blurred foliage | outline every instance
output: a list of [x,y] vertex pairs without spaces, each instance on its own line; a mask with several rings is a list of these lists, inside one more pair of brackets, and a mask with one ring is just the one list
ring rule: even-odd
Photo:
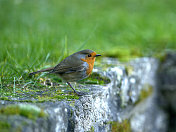
[[13,105],[8,105],[4,107],[3,106],[0,110],[0,115],[20,115],[26,117],[30,119],[36,120],[37,118],[41,117],[43,118],[47,116],[45,112],[41,109],[35,106],[23,104],[19,105],[17,105],[11,104]]

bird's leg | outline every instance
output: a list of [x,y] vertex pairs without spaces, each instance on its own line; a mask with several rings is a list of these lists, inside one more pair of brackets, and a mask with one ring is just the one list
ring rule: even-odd
[[67,83],[74,91],[74,92],[78,94],[77,92],[68,81]]

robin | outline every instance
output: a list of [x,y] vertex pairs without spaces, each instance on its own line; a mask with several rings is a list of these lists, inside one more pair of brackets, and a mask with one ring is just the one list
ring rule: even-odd
[[52,73],[58,75],[63,81],[67,82],[67,83],[74,91],[74,92],[78,94],[76,90],[74,89],[70,83],[71,82],[73,82],[87,78],[91,73],[93,69],[96,56],[97,57],[102,55],[98,54],[95,54],[97,53],[91,50],[87,49],[75,53],[69,56],[62,61],[57,65],[54,67],[49,68],[41,70],[34,72],[33,72],[29,74],[30,76],[36,74],[36,73],[47,72],[50,74]]

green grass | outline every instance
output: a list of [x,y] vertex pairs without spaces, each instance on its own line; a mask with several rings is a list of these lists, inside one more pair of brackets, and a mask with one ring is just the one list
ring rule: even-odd
[[148,0],[87,0],[76,0],[72,1],[66,0],[62,1],[54,0],[0,0],[0,81],[1,95],[3,95],[8,85],[14,84],[27,84],[31,82],[38,84],[35,80],[37,78],[29,78],[27,73],[49,66],[53,66],[62,60],[66,56],[81,49],[91,49],[103,55],[122,58],[132,58],[138,56],[154,56],[168,49],[176,49],[176,8],[175,10],[176,1],[172,0],[162,0],[158,1]]

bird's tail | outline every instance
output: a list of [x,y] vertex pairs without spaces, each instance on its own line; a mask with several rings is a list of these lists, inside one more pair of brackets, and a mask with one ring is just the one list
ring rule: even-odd
[[29,76],[35,75],[35,74],[43,72],[49,72],[53,70],[55,68],[51,67],[46,69],[40,70],[35,72],[29,73]]

